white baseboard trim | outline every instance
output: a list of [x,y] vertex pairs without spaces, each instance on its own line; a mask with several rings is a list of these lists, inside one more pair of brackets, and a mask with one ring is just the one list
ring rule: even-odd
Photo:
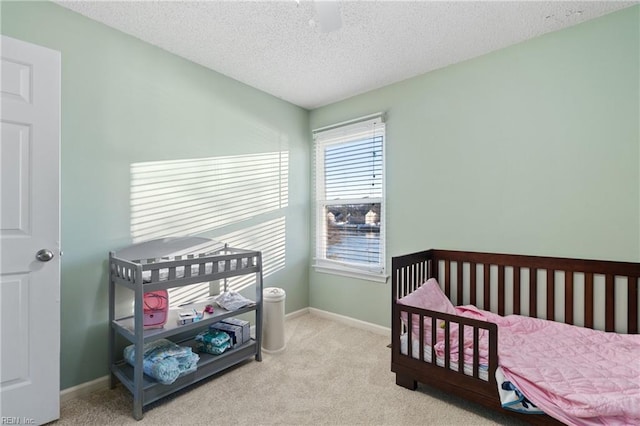
[[[391,333],[390,328],[367,322],[316,308],[308,307],[286,314],[285,320],[292,319],[306,314],[310,314],[340,322],[350,326],[366,330],[378,334],[390,337]],[[65,389],[60,392],[60,402],[63,403],[79,397],[87,395],[91,393],[109,388],[110,375],[105,376],[71,387]],[[252,333],[254,330],[254,326],[252,326]]]
[[350,326],[366,330],[378,334],[386,336],[390,338],[391,334],[391,329],[386,327],[345,316],[331,312],[309,307],[308,309],[311,314],[340,322]]
[[110,384],[109,385],[110,375],[105,375],[94,380],[87,382],[83,383],[79,385],[64,389],[60,393],[60,402],[63,403],[76,398],[87,395],[94,392],[101,390],[108,389]]
[[291,319],[307,314],[310,312],[308,307],[306,307],[299,310],[289,313],[285,315],[285,320],[290,319]]

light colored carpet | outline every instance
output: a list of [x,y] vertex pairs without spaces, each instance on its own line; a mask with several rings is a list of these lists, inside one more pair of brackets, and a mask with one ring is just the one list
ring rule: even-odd
[[118,425],[124,424],[155,425],[192,425],[205,424],[228,425],[463,425],[520,424],[512,418],[451,396],[420,386],[416,392],[395,385],[395,375],[390,372],[390,351],[386,337],[309,314],[285,321],[286,350],[279,354],[263,354],[263,362],[251,360],[225,373],[211,378],[147,407],[142,420],[137,423],[132,416],[132,398],[122,385],[113,390],[104,390],[64,403],[61,408],[61,419],[51,424],[57,426],[77,424]]

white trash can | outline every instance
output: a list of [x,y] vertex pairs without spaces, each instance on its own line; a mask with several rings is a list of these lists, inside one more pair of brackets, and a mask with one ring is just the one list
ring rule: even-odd
[[283,289],[274,287],[268,287],[263,289],[263,329],[262,350],[267,353],[275,353],[283,351],[285,348],[284,323],[285,309],[285,302],[286,294]]

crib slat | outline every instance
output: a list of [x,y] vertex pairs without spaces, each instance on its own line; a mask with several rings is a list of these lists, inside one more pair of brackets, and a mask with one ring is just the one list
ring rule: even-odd
[[479,378],[479,330],[477,327],[473,327],[473,377]]
[[529,316],[533,318],[537,317],[537,268],[530,268],[529,271],[530,278],[529,279]]
[[439,260],[436,258],[435,257],[432,261],[432,277],[436,279],[439,283],[440,280],[439,275]]
[[404,268],[403,274],[404,273],[403,286],[404,296],[408,295],[411,291],[411,287],[410,289],[411,284],[410,279],[410,266]]
[[445,292],[446,296],[451,300],[451,283],[450,285],[451,275],[450,271],[451,267],[450,262],[449,260],[445,260],[445,270],[444,274]]
[[[495,372],[498,366],[498,330],[496,324],[490,324],[490,328],[487,330],[489,342],[489,372]],[[489,381],[494,387],[496,384],[495,376],[491,375],[490,374]]]
[[546,287],[547,295],[547,308],[546,317],[548,320],[555,321],[555,271],[551,269],[547,269],[547,283]]
[[627,286],[628,316],[627,333],[632,334],[638,334],[638,277],[629,276]]
[[521,296],[520,281],[521,269],[518,267],[513,267],[513,283],[514,287],[513,300],[513,313],[519,316],[521,305]]
[[483,310],[491,310],[490,291],[491,286],[490,279],[490,264],[483,264],[484,273],[484,277],[483,288],[484,292],[483,301]]
[[415,265],[411,265],[410,274],[409,286],[410,290],[408,291],[412,292],[416,289],[418,276],[418,264],[413,264]]
[[[444,366],[446,370],[450,370],[450,321],[447,319],[445,319],[445,330],[444,328],[445,334],[444,338],[445,344],[445,359]],[[436,358],[432,358],[432,363],[434,359]]]
[[463,295],[463,262],[459,261],[457,263],[457,290],[456,299],[457,305],[462,305],[464,304]]
[[412,284],[411,279],[412,266],[413,265],[409,266],[405,269],[405,295],[407,295],[411,293]]
[[594,302],[594,288],[593,273],[585,273],[585,293],[584,297],[585,303],[584,309],[585,311],[585,327],[589,328],[593,328]]
[[476,284],[477,264],[475,263],[471,263],[470,266],[470,304],[475,305],[476,305],[476,295],[477,291]]
[[573,315],[574,317],[573,307],[574,287],[573,289],[574,279],[574,275],[573,271],[565,271],[565,313],[564,311],[565,318],[565,323],[570,324],[574,324]]
[[407,319],[407,353],[411,358],[413,355],[413,346],[412,342],[413,336],[413,324],[412,326],[414,314],[406,311]]
[[436,342],[436,334],[437,330],[436,325],[436,317],[432,315],[431,320],[431,340],[432,344],[430,345],[431,347],[431,362],[435,364],[436,362],[435,344],[433,342]]
[[430,263],[431,262],[425,261],[422,266],[423,274],[423,279],[421,283],[421,284],[425,282],[430,278],[431,278]]
[[614,274],[607,274],[605,281],[605,331],[615,331],[615,299]]
[[424,361],[424,317],[420,314],[419,321],[420,319],[419,328],[419,357],[420,361]]
[[464,374],[464,325],[462,324],[458,324],[459,328],[458,345],[459,350],[458,363],[458,372]]
[[498,268],[498,314],[504,316],[505,312],[505,270],[504,265],[499,265]]

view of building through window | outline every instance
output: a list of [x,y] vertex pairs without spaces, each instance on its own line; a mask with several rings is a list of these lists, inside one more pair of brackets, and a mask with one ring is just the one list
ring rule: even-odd
[[370,204],[354,204],[334,205],[326,207],[327,227],[327,248],[326,255],[327,259],[357,263],[378,263],[380,259],[380,202]]

